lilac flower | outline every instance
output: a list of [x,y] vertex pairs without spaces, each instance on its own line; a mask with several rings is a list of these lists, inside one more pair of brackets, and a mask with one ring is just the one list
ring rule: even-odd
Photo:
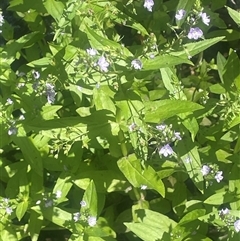
[[109,63],[107,62],[105,57],[103,56],[101,56],[98,61],[97,63],[101,71],[106,72],[108,71]]
[[190,28],[190,30],[188,34],[188,38],[190,39],[194,39],[196,40],[202,37],[203,35],[203,33],[201,29],[197,27],[195,28]]
[[161,131],[164,131],[162,130],[166,129],[167,126],[164,124],[160,124],[162,125],[157,125],[156,128],[157,129]]
[[173,150],[169,144],[167,144],[162,147],[161,148],[159,151],[159,154],[161,154],[165,156],[166,157],[173,154]]
[[37,71],[33,71],[33,75],[36,80],[40,78],[40,73]]
[[204,176],[208,175],[211,170],[212,169],[208,166],[207,165],[203,165],[201,171],[203,176]]
[[94,56],[99,52],[95,49],[91,48],[87,49],[86,52],[87,52],[89,56]]
[[49,104],[50,104],[54,103],[55,99],[55,95],[56,95],[54,88],[54,86],[48,83],[46,85],[46,90],[47,100]]
[[131,66],[135,69],[138,70],[142,69],[143,65],[141,61],[138,59],[136,59],[131,62]]
[[87,205],[86,201],[82,200],[80,203],[81,207],[86,207]]
[[152,0],[145,0],[144,3],[144,9],[145,7],[148,11],[152,12],[152,8],[154,5],[154,1]]
[[62,194],[62,191],[58,190],[57,190],[55,194],[57,199],[60,198],[61,198]]
[[8,135],[16,135],[18,131],[18,130],[15,126],[11,126],[8,131]]
[[229,209],[227,208],[223,209],[221,209],[219,213],[219,216],[224,216],[228,214],[229,214]]
[[89,216],[87,221],[88,221],[89,226],[93,227],[94,226],[96,225],[96,219],[97,221],[96,217],[90,216]]
[[179,9],[181,10],[178,10],[175,16],[176,19],[179,20],[183,19],[186,13],[187,12],[183,9]]
[[137,124],[133,123],[128,126],[130,127],[128,127],[130,132],[133,132],[135,130],[136,126],[136,125]]
[[73,214],[73,219],[75,222],[79,221],[81,214],[78,212],[77,212]]
[[223,172],[222,171],[218,171],[215,176],[216,181],[219,183],[220,183],[220,182],[223,178],[222,174]]
[[235,231],[238,233],[240,230],[240,219],[239,219],[235,221],[234,224]]
[[11,207],[8,207],[5,209],[7,214],[10,215],[11,215],[11,214],[13,211]]
[[203,23],[208,26],[209,26],[210,21],[210,17],[206,15],[208,14],[204,13],[201,12],[199,15],[202,19]]

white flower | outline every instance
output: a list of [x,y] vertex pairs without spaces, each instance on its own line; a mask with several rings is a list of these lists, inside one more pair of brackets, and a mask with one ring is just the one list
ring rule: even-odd
[[13,102],[11,98],[9,98],[6,100],[6,104],[9,105],[13,104]]
[[54,86],[48,83],[46,83],[46,90],[47,100],[49,104],[53,104],[55,100],[55,96],[56,94],[54,88]]
[[236,232],[238,233],[240,230],[240,219],[238,219],[238,220],[234,222],[234,227]]
[[16,135],[18,131],[18,130],[15,126],[11,126],[8,131],[8,135]]
[[106,72],[108,71],[109,63],[107,62],[105,57],[103,56],[101,56],[98,61],[97,63],[101,71]]
[[36,80],[40,78],[40,73],[37,71],[33,71],[33,75]]
[[154,1],[152,0],[145,0],[144,3],[144,9],[145,7],[148,11],[152,12],[152,8],[154,5]]
[[209,26],[210,21],[210,17],[206,15],[208,14],[204,13],[201,12],[199,15],[202,19],[203,23],[208,26]]
[[8,207],[5,209],[7,214],[10,215],[11,215],[11,214],[13,211],[11,207]]
[[96,219],[97,221],[96,217],[90,216],[89,216],[87,221],[88,221],[89,226],[93,227],[94,226],[96,225]]
[[147,189],[147,185],[141,185],[140,188],[142,190],[146,190]]
[[208,175],[211,170],[211,168],[209,166],[205,165],[203,165],[201,171],[203,175],[204,176]]
[[227,208],[223,209],[221,209],[219,213],[220,216],[223,216],[229,214],[229,209]]
[[9,202],[9,198],[4,198],[3,200],[7,205]]
[[57,200],[59,197],[60,199],[62,195],[62,191],[58,190],[57,190],[55,195],[56,195]]
[[216,181],[219,183],[223,178],[222,174],[223,172],[222,171],[218,171],[215,176]]
[[136,126],[136,124],[134,123],[130,124],[128,127],[130,132],[133,132],[135,130]]
[[142,69],[143,65],[141,61],[138,59],[136,59],[131,62],[131,66],[135,69],[138,70]]
[[95,49],[91,48],[87,49],[86,48],[86,52],[89,54],[87,55],[94,56],[99,52]]
[[37,200],[36,203],[36,205],[39,205],[41,202],[41,200]]
[[179,20],[183,19],[186,13],[187,12],[183,9],[179,9],[181,10],[178,10],[175,16],[176,19]]
[[78,212],[76,213],[74,213],[73,215],[73,219],[76,223],[80,218],[81,214]]
[[173,150],[169,144],[167,144],[162,147],[161,148],[159,151],[159,154],[161,154],[165,156],[166,157],[173,154],[174,153]]
[[196,40],[202,37],[203,35],[203,33],[201,29],[197,27],[195,28],[190,28],[190,30],[188,34],[188,38],[190,39],[194,39]]
[[166,129],[167,125],[163,124],[159,125],[157,125],[156,128],[157,129],[161,131],[164,131],[162,130]]
[[188,164],[192,162],[192,160],[190,156],[187,156],[184,160],[185,163]]
[[174,132],[174,135],[177,140],[182,140],[181,135],[180,137],[180,132]]
[[23,114],[22,113],[19,117],[19,120],[25,120],[25,118]]
[[86,201],[82,200],[80,203],[81,207],[86,207],[87,205]]
[[0,26],[2,26],[4,22],[4,18],[1,12],[0,13]]

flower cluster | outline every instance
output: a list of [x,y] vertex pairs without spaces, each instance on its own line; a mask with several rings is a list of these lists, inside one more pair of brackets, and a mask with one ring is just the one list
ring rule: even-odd
[[87,202],[83,200],[80,202],[81,208],[84,208],[84,210],[81,209],[81,211],[82,213],[79,212],[73,213],[73,218],[74,222],[78,222],[79,221],[85,223],[87,223],[90,227],[94,227],[95,226],[97,222],[97,218],[94,216],[89,215],[89,212],[87,208],[86,209],[87,205]]
[[216,171],[217,168],[212,168],[209,166],[204,164],[201,169],[202,175],[206,177],[206,176],[210,176],[211,177],[213,175],[216,181],[219,183],[223,180],[223,171]]
[[[199,27],[195,27],[192,25],[195,25],[197,23],[198,19],[202,19],[201,20],[205,25],[209,26],[210,21],[210,17],[204,12],[201,12],[196,15],[197,14],[192,14],[188,20],[190,25],[191,26],[187,35],[188,39],[192,39],[196,40],[202,38],[203,36],[203,32]],[[176,12],[175,17],[175,19],[179,21],[183,19],[186,15],[187,14],[185,10],[184,9],[180,9]]]
[[153,138],[156,145],[157,143],[158,148],[158,152],[160,156],[168,157],[174,154],[174,152],[170,144],[176,141],[182,140],[180,132],[175,132],[177,131],[172,130],[172,125],[160,124],[154,127],[150,126],[149,127],[150,132],[152,132],[152,140]]
[[1,202],[0,203],[0,209],[5,209],[5,213],[8,215],[11,215],[13,211],[13,209],[12,204],[11,204],[9,199],[7,198],[2,198]]
[[56,96],[55,89],[54,85],[52,85],[48,83],[46,83],[46,92],[47,100],[49,104],[53,104],[55,100],[55,94]]
[[154,1],[152,0],[145,0],[144,2],[144,6],[143,4],[144,8],[145,8],[149,11],[152,12],[152,8],[154,5]]

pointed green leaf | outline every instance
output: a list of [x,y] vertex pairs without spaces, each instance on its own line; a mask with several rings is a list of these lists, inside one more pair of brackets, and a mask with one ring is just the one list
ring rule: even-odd
[[147,187],[155,190],[164,197],[165,195],[165,188],[163,182],[153,168],[149,166],[146,166],[143,170],[140,163],[140,160],[136,159],[135,155],[129,155],[131,156],[121,158],[118,162],[119,169],[120,169],[130,183],[135,187],[141,187],[141,185],[147,185]]

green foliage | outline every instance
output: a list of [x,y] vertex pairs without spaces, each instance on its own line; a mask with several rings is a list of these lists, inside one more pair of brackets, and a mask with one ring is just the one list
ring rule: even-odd
[[239,11],[236,1],[184,1],[147,0],[131,1],[33,0],[3,0],[0,4],[0,98],[1,102],[0,127],[0,240],[43,240],[42,235],[49,230],[55,235],[59,230],[65,230],[70,241],[112,241],[116,240],[137,241],[239,240],[240,226],[240,179],[239,175],[240,129]]

